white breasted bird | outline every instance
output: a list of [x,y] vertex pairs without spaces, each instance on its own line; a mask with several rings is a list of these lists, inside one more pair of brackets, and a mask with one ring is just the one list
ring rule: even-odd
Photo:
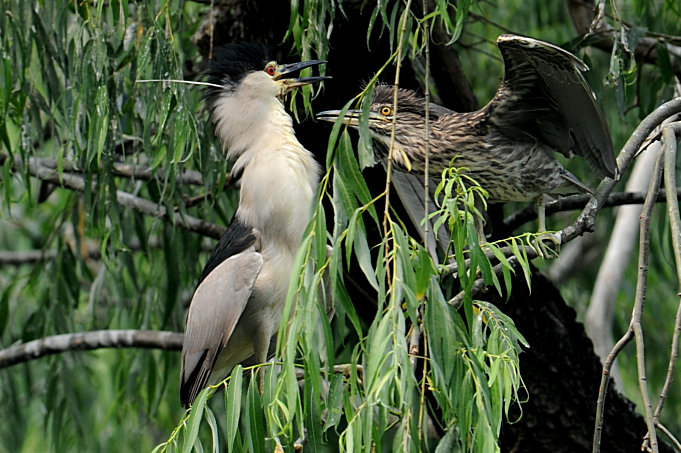
[[296,139],[291,118],[284,109],[283,96],[294,88],[330,78],[325,76],[289,78],[301,69],[326,62],[317,60],[281,65],[274,61],[268,48],[260,44],[240,43],[225,46],[215,51],[207,73],[210,86],[205,96],[217,134],[227,152],[227,158],[234,162],[231,177],[240,179],[240,196],[238,208],[225,233],[219,241],[204,268],[187,314],[182,357],[180,397],[182,406],[189,407],[203,388],[226,377],[234,366],[253,356],[256,363],[266,362],[272,338],[276,335],[280,324],[295,258],[312,212],[312,203],[320,175],[320,167],[310,152]]

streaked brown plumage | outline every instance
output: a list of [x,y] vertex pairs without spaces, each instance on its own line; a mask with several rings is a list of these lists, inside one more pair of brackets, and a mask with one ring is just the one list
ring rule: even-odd
[[[530,38],[501,34],[497,42],[505,62],[504,79],[494,98],[480,110],[468,113],[458,113],[434,104],[429,107],[429,124],[430,174],[438,177],[456,155],[455,166],[469,168],[469,174],[488,191],[490,202],[537,200],[541,232],[545,230],[543,209],[545,196],[591,191],[552,156],[555,151],[569,157],[577,155],[586,159],[597,176],[616,178],[618,173],[614,152],[606,121],[580,71],[587,70],[586,65],[575,56],[557,46]],[[394,86],[380,85],[375,87],[370,105],[369,129],[384,158],[389,145],[394,111],[397,115],[394,146],[392,157],[394,163],[400,170],[423,173],[425,161],[425,100],[409,90],[398,89],[396,109],[393,103]],[[359,109],[345,114],[344,122],[354,127],[359,125]],[[340,115],[339,110],[319,113],[318,119],[333,121]]]

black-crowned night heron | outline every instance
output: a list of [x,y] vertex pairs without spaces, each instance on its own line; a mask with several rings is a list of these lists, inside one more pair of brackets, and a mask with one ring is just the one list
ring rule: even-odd
[[[547,196],[591,191],[551,155],[556,151],[570,158],[575,154],[586,159],[598,178],[617,178],[618,172],[613,147],[606,121],[581,73],[588,68],[580,59],[555,45],[529,38],[505,34],[498,38],[497,43],[504,59],[505,69],[504,79],[493,99],[480,110],[468,113],[458,113],[434,104],[429,107],[429,172],[438,177],[456,155],[453,166],[469,168],[469,175],[489,192],[489,202],[524,201],[536,200],[540,233],[546,230],[544,208]],[[397,106],[393,104],[394,87],[380,84],[373,91],[368,122],[370,131],[385,159],[390,141],[393,118],[397,115],[392,161],[400,170],[424,173],[426,151],[425,100],[409,90],[398,89]],[[350,126],[358,127],[360,110],[350,110],[342,120]],[[338,110],[319,113],[318,119],[334,121],[342,114]],[[478,230],[484,240],[479,223]]]
[[210,85],[206,95],[216,132],[234,163],[230,176],[240,179],[240,198],[237,210],[225,233],[219,241],[203,270],[187,314],[182,359],[180,399],[183,406],[190,406],[204,386],[225,378],[234,366],[253,356],[256,363],[266,362],[271,340],[279,328],[295,257],[312,212],[312,202],[320,174],[320,167],[311,154],[296,139],[291,118],[287,113],[282,102],[283,96],[293,88],[323,80],[328,77],[288,78],[305,67],[325,62],[316,60],[279,66],[264,45],[242,43],[229,45],[216,51],[207,73]]

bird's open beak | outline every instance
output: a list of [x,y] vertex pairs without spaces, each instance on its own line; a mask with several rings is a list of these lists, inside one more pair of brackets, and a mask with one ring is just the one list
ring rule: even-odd
[[[348,110],[342,117],[342,123],[352,127],[359,128],[359,120],[362,110],[358,109],[354,110]],[[321,112],[316,115],[317,119],[322,121],[335,122],[342,116],[342,110],[329,110]],[[385,117],[382,116],[373,112],[369,112],[369,123],[380,121],[385,121]]]
[[302,62],[281,65],[277,67],[277,73],[275,77],[276,82],[281,86],[281,95],[284,95],[294,88],[330,79],[330,76],[317,76],[297,78],[290,78],[287,76],[292,75],[305,68],[312,66],[326,63],[328,61],[322,60],[311,60]]

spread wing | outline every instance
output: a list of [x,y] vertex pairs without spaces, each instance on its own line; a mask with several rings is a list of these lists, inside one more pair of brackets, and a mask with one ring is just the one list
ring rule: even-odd
[[575,154],[585,158],[598,176],[616,178],[618,173],[613,146],[605,118],[595,99],[594,95],[581,73],[588,69],[582,61],[570,53],[554,45],[526,37],[504,34],[499,37],[497,42],[505,63],[504,80],[493,100],[487,106],[491,121],[510,133],[529,135],[542,140],[561,153],[569,157]]
[[229,339],[247,304],[257,277],[263,265],[263,259],[260,253],[254,250],[255,234],[236,219],[232,222],[214,250],[204,269],[198,286],[193,296],[187,315],[183,347],[180,389],[180,401],[185,408],[191,405],[198,394],[208,383],[211,372],[219,353]]

